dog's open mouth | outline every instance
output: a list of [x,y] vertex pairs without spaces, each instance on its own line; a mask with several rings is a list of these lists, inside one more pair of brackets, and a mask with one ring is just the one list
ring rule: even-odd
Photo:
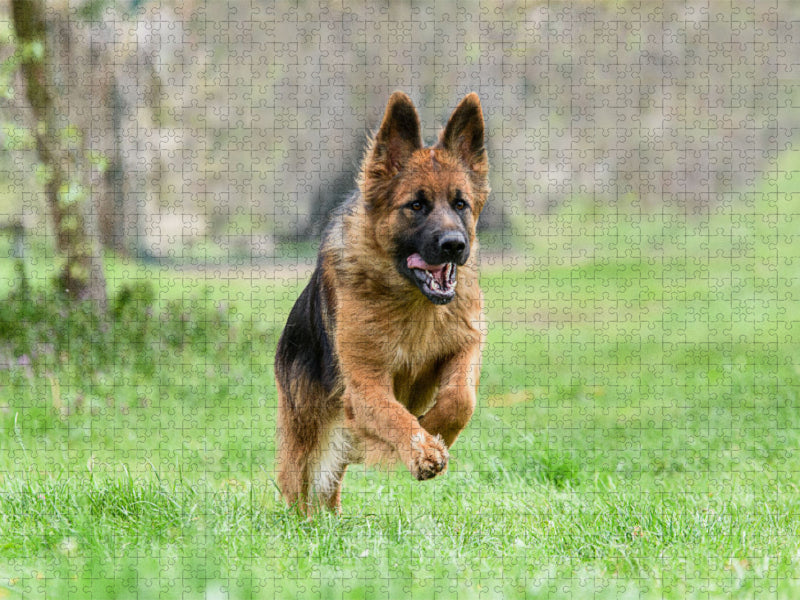
[[415,277],[418,286],[428,299],[437,304],[445,304],[452,300],[455,295],[457,266],[454,262],[437,265],[427,264],[418,252],[407,257],[407,265]]

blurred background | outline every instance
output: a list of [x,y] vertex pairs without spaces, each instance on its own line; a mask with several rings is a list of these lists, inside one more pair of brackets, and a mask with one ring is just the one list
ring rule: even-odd
[[800,56],[800,37],[793,31],[800,9],[795,2],[521,2],[371,2],[367,3],[135,0],[54,0],[41,4],[46,22],[47,48],[22,45],[15,35],[11,5],[0,3],[0,224],[43,236],[52,225],[43,185],[48,177],[36,150],[35,121],[20,65],[37,51],[46,68],[60,144],[69,154],[67,172],[87,220],[87,232],[106,248],[144,258],[201,261],[275,257],[318,235],[327,211],[351,189],[368,133],[377,127],[389,94],[398,88],[409,93],[420,111],[426,141],[430,143],[462,95],[474,90],[481,96],[487,121],[493,195],[481,224],[488,242],[509,249],[531,234],[535,218],[574,203],[611,206],[628,214],[670,213],[702,217],[722,206],[745,205],[766,172],[775,171],[779,154],[790,147],[798,129],[796,56]]
[[[779,0],[532,2],[348,2],[233,0],[0,0],[0,593],[0,597],[226,598],[345,597],[617,598],[800,597],[800,362],[800,226],[800,2]],[[351,189],[367,137],[378,125],[391,91],[405,90],[417,104],[428,143],[466,92],[478,92],[485,112],[493,191],[481,220],[481,279],[488,331],[477,411],[453,451],[447,476],[420,486],[404,470],[348,469],[343,518],[301,522],[286,509],[273,482],[277,399],[271,364],[290,309],[308,280],[326,214]]]

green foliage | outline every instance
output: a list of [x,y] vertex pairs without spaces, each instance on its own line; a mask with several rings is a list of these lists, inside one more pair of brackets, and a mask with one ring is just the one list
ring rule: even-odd
[[70,124],[58,130],[58,139],[61,147],[66,150],[72,152],[76,152],[82,150],[83,138],[83,134],[79,128],[72,124]]
[[108,170],[110,162],[107,156],[103,152],[93,149],[89,149],[86,154],[89,161],[91,165],[98,169],[99,173],[104,173]]
[[[16,71],[19,66],[21,57],[18,52],[0,52],[0,99],[7,100],[12,100],[15,96],[15,92],[13,83]],[[0,20],[0,51],[6,48],[13,46],[15,39],[13,26],[10,20]],[[4,135],[9,135],[5,130]]]
[[21,59],[24,62],[28,61],[37,62],[44,60],[45,50],[43,42],[39,40],[37,40],[21,45],[20,49]]
[[83,19],[89,21],[99,20],[108,6],[114,3],[110,0],[86,0],[79,5],[77,11],[78,16]]
[[[65,180],[61,185],[58,191],[58,199],[59,205],[63,208],[67,208],[74,204],[80,203],[84,201],[88,198],[87,192],[79,182],[75,181]],[[70,216],[75,220],[76,216],[68,215],[63,218],[61,225],[62,230],[70,231],[77,229],[77,222],[68,220]]]
[[136,372],[151,374],[165,355],[188,348],[200,355],[208,354],[222,338],[227,340],[230,324],[227,309],[221,305],[210,309],[208,288],[196,297],[168,301],[161,312],[155,310],[155,292],[152,284],[140,281],[122,285],[110,302],[109,319],[99,316],[91,302],[77,302],[53,290],[31,290],[27,279],[19,275],[17,286],[0,305],[0,343],[13,360],[29,365],[36,373],[51,369],[57,364],[79,362],[89,372],[101,370],[120,363],[132,365]]
[[[0,128],[2,132],[2,142],[4,150],[31,150],[35,148],[35,141],[29,128],[19,126],[13,123],[4,122],[0,124]],[[0,86],[3,84],[0,81]]]

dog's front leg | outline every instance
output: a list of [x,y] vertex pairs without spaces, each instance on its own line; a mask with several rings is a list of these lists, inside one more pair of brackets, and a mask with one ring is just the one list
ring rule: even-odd
[[347,423],[355,432],[363,437],[375,438],[389,445],[406,465],[415,479],[424,480],[434,477],[445,470],[449,458],[447,447],[441,437],[433,436],[424,429],[413,415],[394,398],[390,380],[381,378],[369,379],[365,378],[356,381],[352,380],[346,384],[343,400]]
[[450,359],[442,368],[438,392],[434,406],[420,418],[419,422],[426,431],[433,435],[441,436],[448,447],[452,446],[460,433],[468,423],[474,411],[481,364],[481,344],[475,344]]

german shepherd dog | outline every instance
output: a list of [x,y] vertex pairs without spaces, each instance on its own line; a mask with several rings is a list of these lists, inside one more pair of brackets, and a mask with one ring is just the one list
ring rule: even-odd
[[474,92],[465,97],[452,114],[434,147],[423,147],[418,114],[409,97],[398,91],[390,97],[380,128],[368,146],[353,195],[334,212],[322,240],[315,272],[293,307],[277,348],[275,371],[278,393],[278,483],[286,502],[309,515],[322,506],[340,512],[342,479],[349,464],[384,459],[400,459],[417,480],[431,479],[446,470],[449,449],[468,422],[475,407],[484,337],[483,302],[476,270],[476,223],[489,193],[487,154],[484,145],[484,124],[480,100]]

